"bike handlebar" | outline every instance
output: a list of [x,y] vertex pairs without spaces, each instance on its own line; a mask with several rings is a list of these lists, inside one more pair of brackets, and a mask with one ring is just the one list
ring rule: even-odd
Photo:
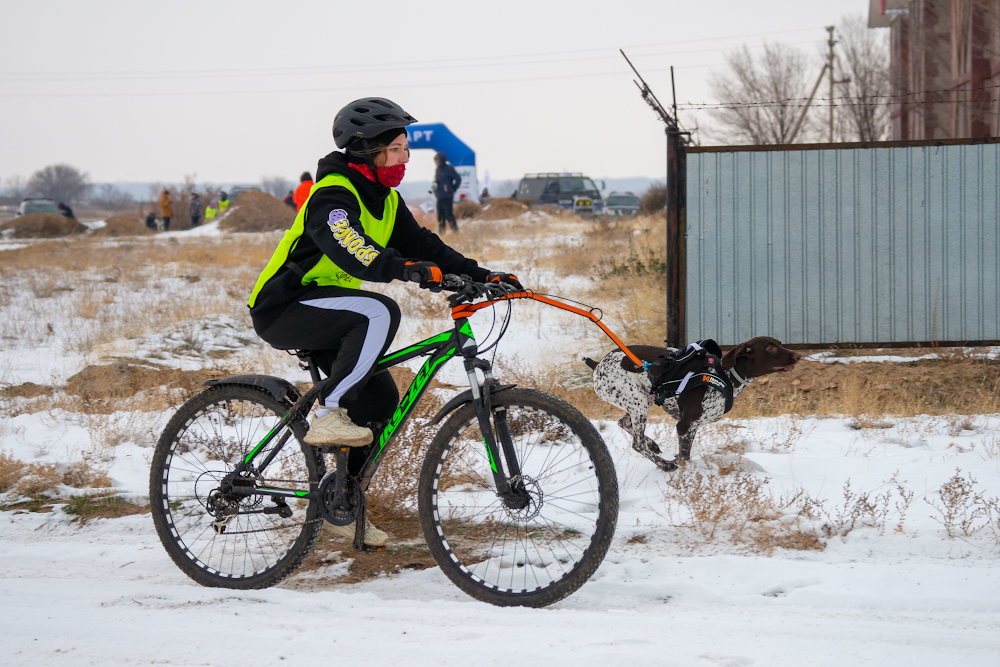
[[441,282],[427,282],[422,280],[419,272],[411,272],[410,281],[420,283],[422,288],[435,292],[446,291],[456,293],[448,299],[453,302],[453,306],[463,302],[470,302],[481,297],[500,297],[524,291],[506,283],[497,282],[483,283],[475,281],[465,275],[443,274]]

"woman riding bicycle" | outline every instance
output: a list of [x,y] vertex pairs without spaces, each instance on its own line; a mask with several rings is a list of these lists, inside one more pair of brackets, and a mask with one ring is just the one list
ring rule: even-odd
[[[520,287],[514,275],[493,273],[443,243],[436,234],[419,226],[395,188],[401,181],[410,155],[405,127],[417,120],[388,99],[374,97],[357,100],[337,112],[332,132],[338,149],[319,161],[315,185],[257,281],[248,303],[256,334],[277,349],[308,349],[333,388],[323,399],[304,441],[311,446],[352,446],[347,473],[357,474],[366,458],[374,432],[364,424],[388,420],[399,402],[398,390],[388,373],[371,375],[378,358],[388,349],[400,322],[399,306],[387,296],[358,289],[363,281],[386,283],[418,277],[422,288],[441,281],[443,272],[468,275],[472,280],[505,282]],[[384,545],[386,534],[366,525],[365,544]],[[353,537],[354,526],[334,527],[346,537]]]

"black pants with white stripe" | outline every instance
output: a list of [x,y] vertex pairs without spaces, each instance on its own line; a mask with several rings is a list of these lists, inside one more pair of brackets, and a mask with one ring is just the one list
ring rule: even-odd
[[[285,310],[276,320],[263,330],[255,328],[262,339],[277,349],[311,349],[318,366],[333,382],[333,388],[323,401],[327,407],[344,407],[353,422],[362,426],[373,421],[387,421],[399,403],[398,391],[389,373],[370,375],[377,360],[388,348],[398,328],[400,317],[398,305],[391,299],[380,294],[355,289],[327,286],[312,289]],[[349,472],[356,475],[367,454],[367,448],[355,448],[349,460]]]

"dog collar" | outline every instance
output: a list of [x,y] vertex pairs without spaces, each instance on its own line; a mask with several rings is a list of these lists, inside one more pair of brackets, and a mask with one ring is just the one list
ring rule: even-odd
[[740,384],[745,386],[750,384],[750,380],[746,380],[739,375],[735,369],[735,366],[728,370],[728,371]]

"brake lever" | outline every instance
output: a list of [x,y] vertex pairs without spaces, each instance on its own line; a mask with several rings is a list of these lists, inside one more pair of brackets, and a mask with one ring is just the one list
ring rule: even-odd
[[484,285],[485,290],[490,297],[496,297],[503,296],[509,293],[506,285],[490,283]]

